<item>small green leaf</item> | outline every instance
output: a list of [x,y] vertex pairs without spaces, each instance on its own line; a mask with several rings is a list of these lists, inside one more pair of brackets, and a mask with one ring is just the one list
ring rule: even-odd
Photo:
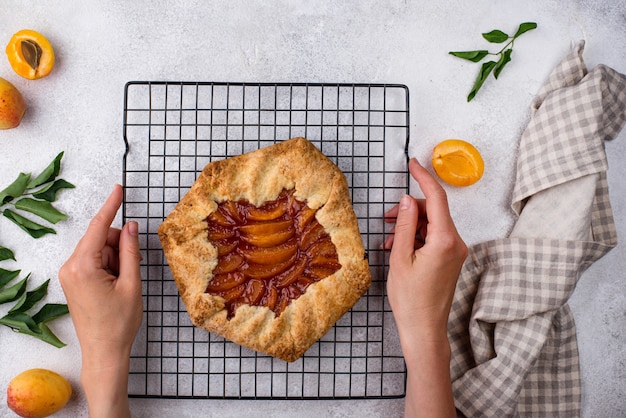
[[38,324],[43,324],[60,317],[65,315],[69,313],[68,306],[65,304],[45,304],[38,313],[33,316],[33,320]]
[[490,53],[486,50],[477,50],[473,51],[452,51],[448,53],[454,56],[474,62],[478,62],[482,60],[486,56]]
[[38,302],[44,298],[47,292],[49,282],[49,278],[41,285],[35,289],[31,291],[25,292],[15,305],[9,311],[9,313],[16,313],[21,312],[23,313],[27,311],[31,308]]
[[20,173],[17,179],[7,187],[4,190],[0,191],[0,206],[1,206],[11,201],[15,198],[21,196],[25,191],[29,182],[30,178],[30,174]]
[[29,276],[28,276],[22,280],[14,285],[5,289],[0,292],[0,304],[14,301],[20,298],[26,289]]
[[514,36],[515,39],[524,33],[534,29],[537,28],[537,23],[533,22],[527,22],[520,24],[520,25],[517,31]]
[[501,56],[494,69],[494,76],[497,80],[501,72],[507,63],[511,61],[511,57],[512,49],[508,48],[510,49],[505,50]]
[[58,192],[62,189],[68,189],[75,188],[74,185],[62,179],[58,179],[53,182],[49,183],[44,187],[33,193],[33,196],[38,199],[42,199],[47,201],[52,202],[56,201],[56,196]]
[[42,334],[29,334],[41,340],[58,348],[61,348],[67,345],[61,341],[48,327],[45,323],[39,323],[38,326]]
[[0,261],[9,260],[14,260],[15,262],[15,257],[13,252],[9,249],[5,247],[0,246]]
[[490,61],[483,64],[480,71],[470,92],[467,98],[468,102],[472,100],[482,86],[484,82],[497,64],[495,61]]
[[496,29],[497,30],[492,30],[491,32],[485,33],[482,34],[483,38],[487,40],[488,42],[493,43],[502,43],[509,39],[509,36],[505,33],[501,31]]
[[0,324],[5,325],[11,327],[14,331],[24,333],[28,333],[32,335],[35,335],[43,333],[41,329],[32,318],[27,315],[23,313],[9,313],[0,319]]
[[0,289],[1,289],[15,278],[19,276],[21,270],[18,270],[12,271],[0,268]]
[[33,238],[39,238],[47,234],[56,234],[55,230],[41,225],[34,222],[8,209],[3,210],[3,215],[9,219],[26,232]]
[[59,173],[61,160],[63,156],[64,152],[60,152],[50,164],[34,179],[28,184],[27,189],[32,189],[37,187],[43,184],[51,181],[55,179]]
[[62,220],[68,219],[68,216],[54,208],[50,202],[43,200],[37,200],[30,198],[22,198],[13,205],[18,209],[30,212],[54,224],[55,224]]
[[5,325],[13,329],[13,331],[23,334],[35,337],[58,348],[66,346],[49,328],[45,323],[36,324],[34,320],[27,315],[20,313],[15,314],[9,314],[4,317],[0,318],[0,324]]

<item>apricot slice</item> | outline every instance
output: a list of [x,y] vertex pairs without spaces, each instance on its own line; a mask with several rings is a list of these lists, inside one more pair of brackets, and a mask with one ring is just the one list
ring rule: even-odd
[[321,280],[321,279],[329,276],[335,272],[336,270],[335,268],[331,268],[315,266],[311,266],[306,269],[305,274],[311,277],[314,277],[316,281],[317,280]]
[[221,208],[217,208],[219,209],[211,213],[208,217],[208,219],[214,222],[219,225],[227,227],[231,227],[236,224],[233,220],[230,219],[223,213]]
[[218,252],[218,256],[222,256],[229,253],[233,251],[237,248],[239,242],[235,239],[231,239],[227,238],[226,239],[218,240],[219,241],[214,241],[214,243],[217,248]]
[[266,292],[261,301],[262,306],[267,306],[270,310],[274,310],[276,303],[278,299],[278,292],[276,288],[274,287],[269,287]]
[[309,286],[314,283],[326,277],[330,276],[330,274],[334,273],[334,271],[324,276],[319,275],[321,276],[314,278],[308,275],[308,268],[301,277],[295,282],[295,286],[303,293],[305,292],[308,287]]
[[285,221],[275,222],[267,224],[258,224],[246,225],[239,228],[242,233],[241,238],[246,242],[254,246],[261,247],[270,247],[282,244],[295,235],[295,229],[291,221],[287,220]]
[[245,282],[246,278],[244,274],[240,272],[228,272],[230,273],[218,274],[212,278],[207,287],[207,291],[214,292],[221,292],[229,290]]
[[219,257],[217,265],[213,271],[215,275],[227,273],[234,271],[244,262],[244,258],[240,255],[236,253],[230,253],[222,257]]
[[214,241],[218,241],[227,239],[231,238],[235,236],[235,231],[231,228],[225,227],[218,224],[214,224],[216,225],[211,225],[208,229],[208,236],[209,240]]
[[258,264],[253,264],[249,266],[245,271],[246,276],[256,279],[268,279],[276,276],[281,273],[282,273],[292,266],[295,260],[295,256],[290,259],[284,262],[277,264],[262,265]]
[[308,207],[304,207],[306,208],[303,208],[298,219],[298,226],[300,231],[304,231],[309,224],[310,224],[313,219],[315,219],[316,210],[312,209]]
[[324,229],[322,225],[318,223],[311,224],[303,231],[301,243],[301,249],[307,249],[320,239],[325,237],[327,234]]
[[272,247],[254,247],[246,248],[243,252],[246,260],[252,263],[263,265],[282,263],[290,259],[296,252],[298,250],[297,241],[293,238],[283,244]]
[[288,220],[283,220],[283,221],[263,223],[258,223],[246,225],[240,227],[240,231],[245,234],[252,235],[268,235],[282,232],[291,227],[292,227],[292,221]]
[[322,255],[329,256],[336,260],[337,258],[336,248],[330,239],[321,239],[310,246],[309,252],[313,254],[317,254]]
[[263,295],[265,291],[265,286],[262,280],[257,280],[251,279],[248,283],[247,287],[242,296],[246,301],[250,305],[255,305],[260,300]]
[[245,215],[241,213],[239,209],[239,205],[236,202],[228,200],[220,204],[220,209],[229,215],[235,222],[239,224],[245,222]]
[[445,182],[453,186],[462,187],[471,185],[477,182],[482,177],[484,170],[484,162],[482,157],[478,150],[470,143],[459,139],[449,139],[441,142],[433,148],[432,161],[433,167],[438,176]]
[[33,80],[45,77],[50,74],[54,66],[55,60],[54,50],[47,38],[40,33],[30,29],[26,29],[18,32],[13,35],[6,48],[6,52],[9,62],[16,73],[25,78]]
[[[288,306],[291,301],[291,299],[287,293],[285,292],[279,291],[278,294],[273,311],[276,312],[282,312]],[[285,289],[289,289],[287,288],[283,288],[283,290]]]
[[252,206],[247,209],[247,219],[253,221],[265,221],[274,220],[279,218],[285,214],[286,210],[286,206],[279,201],[272,204],[264,205],[258,208]]
[[307,266],[307,260],[305,257],[301,257],[290,269],[278,276],[277,285],[279,287],[283,287],[288,286],[297,281],[301,277],[305,270]]
[[229,290],[222,294],[222,295],[226,301],[227,302],[231,302],[241,297],[246,289],[246,283],[243,283]]
[[310,261],[310,265],[313,266],[324,267],[330,269],[338,270],[342,266],[338,262],[336,256],[332,256],[321,254],[315,254]]

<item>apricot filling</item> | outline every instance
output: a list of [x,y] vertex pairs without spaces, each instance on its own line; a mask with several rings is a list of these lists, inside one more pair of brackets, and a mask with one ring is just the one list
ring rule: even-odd
[[244,200],[235,202],[227,201],[219,203],[217,210],[207,217],[208,239],[218,250],[218,262],[205,292],[224,298],[229,320],[233,317],[237,308],[244,304],[255,306],[266,306],[279,316],[291,301],[304,294],[308,286],[331,275],[341,268],[336,249],[329,235],[315,217],[316,210],[309,208],[306,203],[295,198],[293,191],[283,190],[278,197],[257,207]]

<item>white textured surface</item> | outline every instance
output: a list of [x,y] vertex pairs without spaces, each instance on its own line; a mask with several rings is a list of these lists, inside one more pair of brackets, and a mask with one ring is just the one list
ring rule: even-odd
[[[441,1],[265,1],[86,1],[82,2],[3,0],[0,15],[0,44],[2,48],[14,32],[29,27],[45,33],[56,49],[57,66],[48,78],[31,82],[16,76],[1,52],[0,75],[20,88],[30,108],[20,128],[0,133],[0,189],[13,180],[19,171],[35,171],[46,165],[61,149],[66,151],[62,176],[77,185],[77,190],[64,194],[58,205],[72,216],[70,221],[58,225],[57,235],[34,242],[5,220],[0,219],[0,242],[15,249],[19,263],[3,263],[3,267],[32,271],[34,279],[52,278],[48,300],[62,301],[63,293],[54,278],[84,230],[86,224],[116,182],[121,182],[123,87],[128,80],[350,82],[386,82],[407,84],[411,92],[411,154],[426,162],[433,146],[442,139],[456,137],[473,142],[486,158],[486,176],[474,186],[464,189],[448,188],[451,207],[462,234],[468,243],[507,235],[513,221],[508,206],[518,139],[529,116],[530,101],[548,74],[579,38],[587,41],[584,57],[589,68],[602,63],[626,73],[626,1],[534,0],[524,2],[479,0],[471,2]],[[618,417],[626,414],[626,351],[626,312],[624,243],[584,273],[571,303],[578,325],[583,381],[583,417]],[[401,416],[403,400],[357,401],[188,401],[132,399],[133,414],[140,417],[193,416]],[[79,388],[79,350],[69,317],[52,324],[57,334],[70,345],[60,351],[0,327],[0,394],[12,376],[30,367],[48,367],[68,376],[76,391],[70,405],[59,416],[86,416],[85,401]],[[448,56],[450,50],[477,49],[486,46],[479,34],[495,28],[513,31],[521,21],[537,21],[540,28],[523,36],[515,45],[513,59],[496,83],[489,79],[473,103],[464,102],[479,66]],[[626,168],[626,130],[607,146],[612,204],[620,238],[626,235]],[[0,416],[12,416],[2,400]]]

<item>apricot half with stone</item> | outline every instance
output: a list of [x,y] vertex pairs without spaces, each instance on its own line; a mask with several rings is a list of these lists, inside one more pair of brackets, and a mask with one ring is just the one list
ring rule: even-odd
[[453,186],[462,187],[471,185],[477,182],[482,177],[484,170],[484,162],[482,157],[478,150],[470,143],[459,139],[449,139],[439,143],[433,150],[432,161],[433,167],[438,176],[445,182]]
[[13,35],[6,48],[6,52],[9,62],[16,73],[25,78],[33,80],[45,77],[50,74],[54,66],[55,60],[54,50],[47,38],[38,32],[29,29],[25,29],[18,32]]

